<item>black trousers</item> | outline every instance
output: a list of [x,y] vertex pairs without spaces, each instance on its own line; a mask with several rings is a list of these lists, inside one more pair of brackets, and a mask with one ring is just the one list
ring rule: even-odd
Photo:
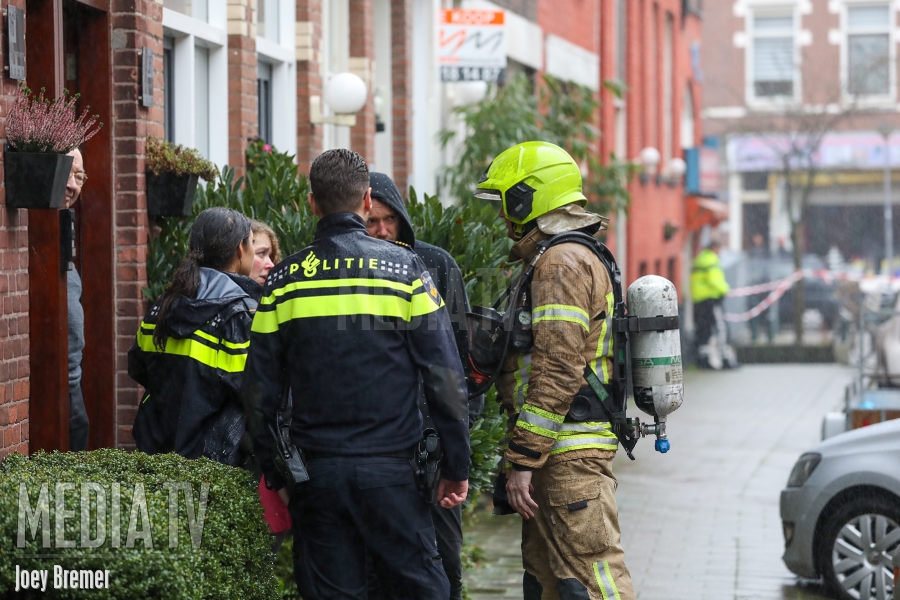
[[367,553],[387,597],[393,600],[449,600],[449,588],[438,552],[434,528],[429,510],[416,489],[411,468],[407,459],[378,457],[329,457],[312,457],[308,466],[310,480],[302,493],[292,497],[290,508],[293,521],[295,578],[301,597],[310,600],[367,600]]
[[710,299],[694,303],[695,336],[695,342],[697,347],[703,346],[708,344],[716,329],[716,321],[714,313],[714,308],[722,299]]
[[[449,600],[462,600],[462,563],[461,559],[462,541],[462,506],[458,505],[450,509],[445,509],[437,505],[431,505],[430,510],[436,533],[438,549],[450,588]],[[369,581],[368,600],[388,600],[375,573],[374,568],[369,568]]]

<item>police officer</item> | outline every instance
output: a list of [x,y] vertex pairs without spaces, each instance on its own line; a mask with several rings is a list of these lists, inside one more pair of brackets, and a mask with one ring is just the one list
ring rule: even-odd
[[[535,264],[530,287],[521,301],[529,304],[534,344],[530,351],[509,355],[497,383],[498,398],[514,419],[505,459],[510,467],[506,489],[510,505],[523,517],[522,543],[524,599],[599,600],[633,600],[635,596],[622,549],[615,496],[616,482],[611,468],[618,442],[608,420],[577,422],[566,418],[573,399],[586,384],[587,366],[605,386],[611,383],[612,370],[614,294],[608,270],[590,247],[572,241],[550,246]],[[604,219],[582,208],[586,203],[578,164],[560,147],[544,142],[525,142],[498,154],[478,186],[476,196],[501,202],[500,216],[505,220],[509,236],[515,240],[509,260],[531,264],[539,249],[538,244],[567,232],[598,233]]]
[[695,257],[692,267],[690,282],[696,328],[696,343],[700,367],[716,369],[740,367],[734,351],[727,341],[727,327],[724,320],[723,309],[724,299],[730,290],[719,260],[720,243],[714,240]]
[[417,489],[409,460],[412,449],[422,438],[422,418],[417,405],[418,384],[421,376],[430,413],[443,444],[444,458],[438,496],[442,507],[449,508],[463,502],[467,494],[469,453],[466,396],[463,372],[445,306],[421,260],[405,245],[368,237],[365,218],[372,205],[368,168],[358,153],[338,148],[321,154],[311,165],[309,203],[314,214],[320,217],[313,244],[280,263],[269,275],[253,325],[243,390],[255,447],[269,485],[279,489],[284,484],[272,464],[272,440],[266,426],[274,421],[280,395],[288,384],[294,398],[290,439],[307,456],[310,481],[289,500],[293,522],[295,577],[301,596],[318,600],[366,598],[366,555],[367,551],[388,597],[402,600],[447,600],[449,593],[428,508]]

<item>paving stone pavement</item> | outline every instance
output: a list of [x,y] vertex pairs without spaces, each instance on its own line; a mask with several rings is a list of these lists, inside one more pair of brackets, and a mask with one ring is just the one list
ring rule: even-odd
[[[669,418],[668,433],[673,448],[665,456],[653,451],[652,438],[639,441],[633,463],[620,452],[614,468],[619,482],[617,497],[626,558],[639,600],[821,600],[828,598],[817,582],[800,581],[782,563],[783,541],[779,511],[779,494],[798,455],[819,441],[822,415],[840,406],[845,384],[851,380],[855,371],[839,365],[748,365],[734,372],[686,372],[684,405]],[[494,517],[485,510],[476,515],[477,523],[467,528],[466,537],[486,550],[483,566],[465,575],[471,600],[521,599],[520,521],[518,516]],[[642,413],[630,409],[631,417]]]

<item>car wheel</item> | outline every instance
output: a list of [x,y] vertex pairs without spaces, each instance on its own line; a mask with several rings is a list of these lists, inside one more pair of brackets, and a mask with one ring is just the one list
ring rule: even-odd
[[827,518],[823,524],[821,542],[818,549],[819,567],[826,585],[842,600],[890,600],[893,596],[893,571],[890,554],[900,546],[900,505],[882,496],[869,496],[857,498],[845,504]]

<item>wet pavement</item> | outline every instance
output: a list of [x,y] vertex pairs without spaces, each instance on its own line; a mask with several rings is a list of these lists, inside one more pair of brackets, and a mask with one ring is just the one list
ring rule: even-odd
[[[686,372],[684,406],[670,417],[667,431],[673,448],[664,456],[653,451],[652,439],[642,439],[635,450],[635,463],[620,453],[615,468],[619,484],[617,495],[626,558],[639,600],[823,600],[827,597],[818,583],[797,579],[782,563],[783,540],[779,510],[779,494],[798,455],[819,441],[822,415],[841,406],[844,385],[852,379],[854,370],[839,365],[748,365],[735,372]],[[471,600],[522,599],[518,516],[496,517],[479,510],[475,524],[467,528],[467,538],[485,549],[483,566],[465,575]]]

